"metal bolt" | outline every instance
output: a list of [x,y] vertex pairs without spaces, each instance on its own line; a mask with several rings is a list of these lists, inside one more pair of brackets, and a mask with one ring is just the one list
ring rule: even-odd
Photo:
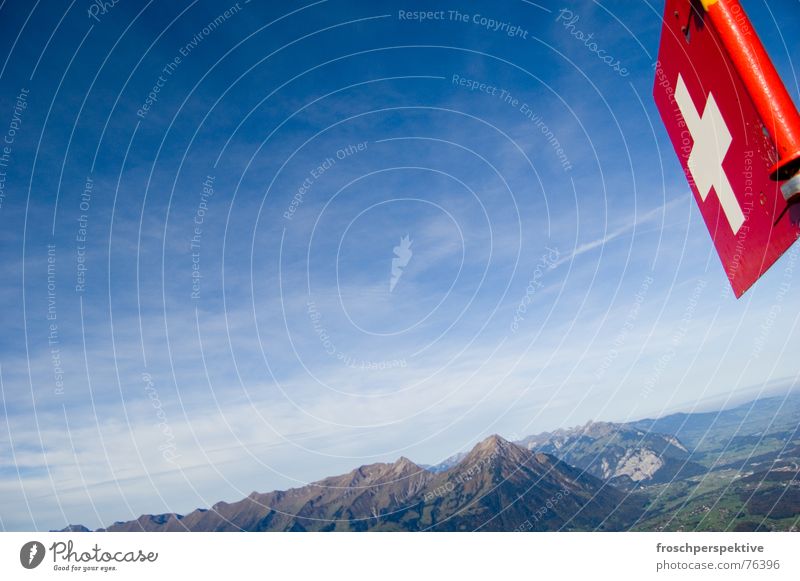
[[800,194],[800,172],[799,172],[784,183],[781,187],[782,194],[787,202],[794,201],[799,201],[796,199]]

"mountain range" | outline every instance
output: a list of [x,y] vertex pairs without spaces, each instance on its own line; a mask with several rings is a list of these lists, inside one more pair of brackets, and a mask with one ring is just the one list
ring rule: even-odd
[[[103,531],[485,531],[634,530],[797,530],[800,517],[800,394],[785,397],[765,398],[727,410],[694,414],[684,413],[626,423],[593,422],[577,427],[529,436],[515,443],[494,434],[475,445],[469,452],[458,454],[434,466],[421,466],[403,457],[392,463],[374,463],[291,490],[252,494],[236,503],[223,502],[182,515],[173,513],[141,516],[135,520],[115,522]],[[63,529],[75,532],[89,529],[78,524]]]
[[521,442],[525,447],[558,456],[563,460],[619,487],[630,489],[642,484],[665,482],[702,473],[706,469],[691,460],[691,452],[673,435],[642,431],[630,425],[605,422],[590,422],[582,427],[530,436]]
[[632,498],[601,480],[550,455],[532,451],[494,435],[479,443],[456,465],[447,470],[435,473],[422,468],[404,457],[393,463],[379,463],[362,466],[346,474],[328,478],[299,488],[262,494],[254,493],[235,503],[218,503],[209,510],[199,509],[186,515],[145,515],[134,521],[114,523],[106,531],[170,531],[191,530],[214,531],[401,531],[511,530],[522,527],[538,530],[580,530],[615,527],[641,510],[642,499]]

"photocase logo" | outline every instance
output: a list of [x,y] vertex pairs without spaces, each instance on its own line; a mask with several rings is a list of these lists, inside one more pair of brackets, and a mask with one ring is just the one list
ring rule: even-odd
[[20,561],[23,567],[27,569],[33,569],[40,565],[45,556],[45,548],[43,544],[37,541],[30,541],[23,545],[20,551]]
[[87,12],[89,17],[99,23],[102,20],[97,16],[105,15],[117,4],[122,0],[111,0],[107,1],[101,0],[94,0],[90,5]]
[[399,281],[406,267],[410,261],[413,254],[411,247],[413,241],[406,235],[400,239],[399,245],[394,247],[393,251],[395,256],[392,260],[391,274],[389,291],[392,292]]

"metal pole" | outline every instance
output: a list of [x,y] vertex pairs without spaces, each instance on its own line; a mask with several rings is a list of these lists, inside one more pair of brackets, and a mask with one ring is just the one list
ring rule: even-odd
[[[780,161],[771,168],[771,179],[778,181],[791,180],[784,185],[783,192],[786,199],[800,193],[800,115],[745,12],[738,0],[700,0],[719,36],[724,48],[730,57],[769,132],[776,144]],[[791,190],[791,195],[787,195],[787,189]]]

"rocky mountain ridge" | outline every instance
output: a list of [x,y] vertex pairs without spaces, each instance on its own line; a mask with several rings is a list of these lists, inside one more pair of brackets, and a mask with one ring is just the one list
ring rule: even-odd
[[443,531],[472,530],[587,530],[617,528],[627,519],[641,510],[642,499],[629,497],[586,472],[571,466],[548,454],[532,451],[494,435],[479,443],[454,466],[441,472],[428,471],[404,457],[393,463],[379,463],[362,466],[344,474],[327,478],[299,488],[265,493],[255,492],[235,503],[220,502],[208,509],[198,509],[188,514],[143,515],[134,520],[114,523],[105,531],[363,531],[422,530]]

